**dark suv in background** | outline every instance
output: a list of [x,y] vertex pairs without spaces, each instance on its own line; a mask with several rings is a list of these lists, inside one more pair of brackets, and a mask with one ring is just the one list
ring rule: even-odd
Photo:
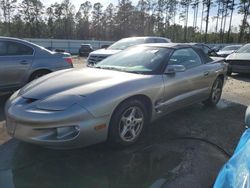
[[81,44],[81,46],[79,50],[79,56],[88,57],[89,53],[93,51],[93,49],[91,45],[89,44]]

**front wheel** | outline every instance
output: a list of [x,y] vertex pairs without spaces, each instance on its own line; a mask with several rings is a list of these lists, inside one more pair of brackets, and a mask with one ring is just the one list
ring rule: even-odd
[[132,144],[136,142],[140,137],[143,131],[148,120],[148,116],[145,105],[140,101],[135,99],[127,101],[126,101],[119,106],[118,108],[114,113],[111,120],[109,132],[109,143],[113,146],[127,146]]
[[214,82],[213,85],[209,98],[206,101],[202,102],[206,105],[211,106],[215,106],[219,101],[221,97],[223,85],[223,83],[222,79],[218,77]]

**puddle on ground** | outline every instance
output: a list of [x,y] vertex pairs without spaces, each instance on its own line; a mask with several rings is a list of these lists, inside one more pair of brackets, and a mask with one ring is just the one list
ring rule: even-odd
[[193,140],[182,140],[177,141],[176,138],[193,136],[213,141],[220,146],[229,151],[233,150],[243,130],[244,120],[245,106],[240,105],[226,101],[221,101],[217,108],[207,108],[201,104],[192,106],[172,113],[162,118],[149,127],[147,133],[138,143],[130,147],[118,150],[107,149],[102,145],[74,150],[62,151],[48,149],[20,142],[13,139],[3,145],[0,146],[0,188],[86,188],[117,188],[134,187],[139,188],[144,187],[159,188],[163,185],[167,187],[207,187],[212,185],[220,169],[227,159],[218,149],[206,143]]
[[2,164],[3,160],[0,160],[0,187],[10,185],[16,185],[16,188],[22,187],[23,188],[33,187],[40,188],[58,187],[62,188],[67,187],[83,187],[94,188],[99,187],[103,188],[108,187],[148,187],[155,181],[160,178],[169,179],[173,178],[174,174],[170,172],[183,161],[183,155],[181,152],[170,150],[168,148],[159,146],[149,147],[140,151],[131,153],[120,151],[114,151],[109,154],[107,152],[99,151],[90,151],[88,152],[79,150],[65,151],[58,151],[37,147],[27,144],[22,143],[19,145],[12,144],[15,152],[10,152],[7,154],[10,158],[5,158]]
[[[190,172],[190,168],[193,168],[193,164],[200,164],[196,161],[192,162],[197,157],[202,165],[204,160],[209,161],[208,155],[204,152],[212,153],[216,160],[220,161],[216,168],[217,171],[225,160],[221,153],[217,154],[211,146],[207,146],[201,143],[194,144],[194,141],[173,141],[170,143],[164,143],[141,147],[134,151],[129,149],[117,150],[108,150],[104,148],[92,148],[63,151],[52,150],[18,142],[19,141],[12,141],[4,145],[9,145],[8,150],[13,152],[3,153],[4,150],[0,150],[0,166],[0,187],[9,188],[27,188],[31,187],[42,188],[72,188],[70,187],[79,188],[85,187],[90,188],[126,188],[150,187],[158,188],[167,182],[178,182],[178,176],[182,177]],[[212,167],[209,173],[214,171]],[[197,172],[194,168],[191,172]],[[201,153],[200,158],[197,152]],[[206,174],[205,178],[210,177]]]

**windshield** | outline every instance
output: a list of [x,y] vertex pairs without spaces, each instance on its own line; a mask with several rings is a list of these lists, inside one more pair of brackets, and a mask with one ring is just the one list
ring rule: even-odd
[[242,46],[227,46],[223,48],[222,51],[229,51],[233,50],[237,50]]
[[245,45],[238,50],[237,53],[250,53],[250,44],[247,44]]
[[95,66],[96,68],[111,69],[117,70],[120,71],[136,73],[152,73],[160,68],[162,63],[166,58],[170,51],[170,50],[166,48],[152,47],[136,46],[138,47],[133,47],[105,59]]
[[111,45],[108,49],[117,50],[123,50],[131,46],[138,45],[136,44],[141,44],[145,43],[145,39],[143,38],[126,38],[121,40],[120,40]]

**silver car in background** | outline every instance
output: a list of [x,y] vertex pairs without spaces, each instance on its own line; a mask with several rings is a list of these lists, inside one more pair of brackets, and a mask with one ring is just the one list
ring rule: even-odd
[[104,60],[95,66],[81,69],[64,70],[49,74],[30,83],[20,90],[13,94],[6,104],[5,109],[7,129],[11,136],[24,141],[49,147],[62,148],[69,148],[80,147],[107,141],[113,145],[124,146],[135,143],[141,135],[146,125],[170,112],[194,103],[203,102],[207,105],[216,105],[220,99],[227,69],[227,65],[222,61],[214,61],[204,53],[201,49],[188,45],[168,43],[170,44],[146,44],[132,47],[123,51]]
[[228,63],[228,73],[226,74],[230,75],[233,73],[245,73],[249,74],[250,72],[250,43],[243,45],[239,50],[231,54],[225,59],[226,63]]
[[235,52],[243,46],[241,45],[228,45],[230,46],[226,46],[217,52],[218,56],[222,57],[226,57],[231,54]]
[[171,41],[170,39],[162,37],[151,37],[147,36],[149,37],[134,37],[124,38],[116,42],[107,48],[105,49],[101,49],[94,51],[90,53],[87,60],[88,64],[93,65],[98,63],[109,56],[113,55],[124,50],[129,47],[140,44],[151,43],[170,43]]
[[44,48],[30,42],[14,38],[4,37],[0,37],[0,92],[13,91],[18,89],[25,85],[26,83],[51,72],[63,69],[72,68],[72,60],[70,54],[66,53],[62,53],[52,52]]

